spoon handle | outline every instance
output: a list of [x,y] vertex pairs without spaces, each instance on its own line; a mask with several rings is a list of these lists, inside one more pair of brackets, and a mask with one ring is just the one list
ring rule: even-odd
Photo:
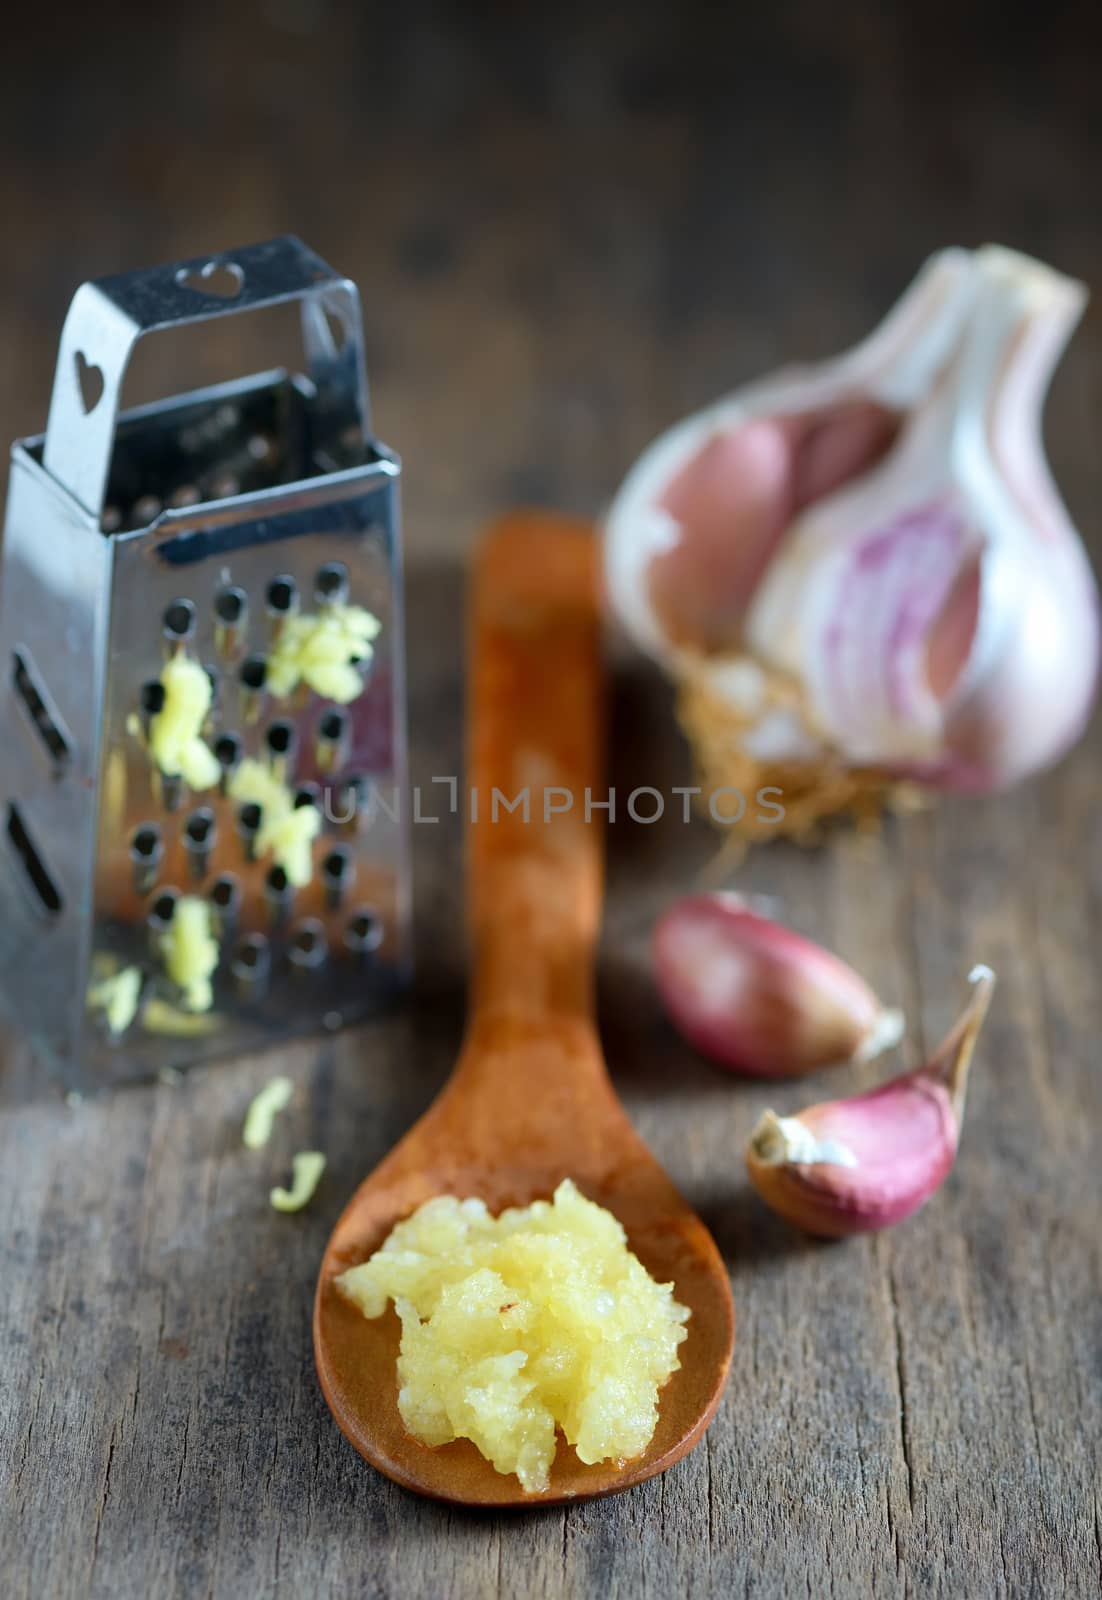
[[468,856],[473,1019],[591,1018],[593,1007],[593,954],[599,926],[602,885],[602,812],[591,804],[608,799],[602,784],[604,735],[598,552],[591,526],[544,513],[522,512],[505,517],[487,534],[477,554],[471,589],[468,775],[471,792]]

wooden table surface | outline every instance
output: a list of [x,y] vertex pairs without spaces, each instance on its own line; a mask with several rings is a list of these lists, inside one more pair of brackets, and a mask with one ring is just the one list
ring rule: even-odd
[[[616,1082],[643,1134],[712,1227],[731,1269],[739,1332],[729,1390],[704,1444],[665,1477],[613,1500],[502,1519],[418,1501],[368,1470],[331,1424],[314,1379],[308,1326],[315,1271],[328,1232],[350,1191],[428,1102],[456,1054],[463,1012],[462,832],[454,819],[416,830],[417,986],[408,1008],[382,1024],[69,1107],[14,1040],[0,1053],[0,1435],[6,1464],[0,1554],[4,1593],[14,1596],[485,1595],[1097,1594],[1100,1580],[1102,996],[1097,978],[1102,864],[1098,727],[1059,771],[1003,799],[947,802],[872,839],[843,836],[816,855],[778,846],[753,856],[738,881],[849,958],[909,1014],[908,1061],[951,1019],[972,961],[993,964],[1002,981],[976,1069],[959,1168],[924,1214],[892,1233],[831,1248],[808,1244],[764,1211],[747,1189],[739,1152],[763,1101],[795,1110],[809,1087],[765,1093],[700,1064],[663,1021],[647,979],[646,942],[655,913],[707,865],[716,843],[704,824],[614,828],[602,984],[603,1031]],[[879,5],[852,12],[807,1],[750,10],[635,3],[598,22],[582,8],[398,7],[246,0],[208,21],[202,8],[30,8],[6,57],[1,105],[0,434],[42,426],[57,331],[71,290],[83,277],[295,229],[363,285],[379,432],[405,455],[414,778],[456,771],[461,749],[463,563],[479,524],[518,499],[595,515],[647,438],[680,413],[786,358],[828,353],[863,332],[932,247],[999,238],[1099,283],[1097,27],[1086,10],[1055,4],[1008,32],[1002,8],[927,4],[905,25]],[[1051,457],[1073,512],[1098,549],[1102,317],[1092,309],[1060,373],[1047,420]],[[670,786],[688,771],[663,684],[632,663],[616,678],[613,779]],[[247,327],[155,352],[132,394],[268,365],[268,333]],[[296,1096],[267,1153],[245,1153],[239,1124],[250,1097],[277,1068],[293,1076]],[[295,1218],[270,1211],[266,1193],[301,1146],[324,1149],[330,1166],[313,1207]]]

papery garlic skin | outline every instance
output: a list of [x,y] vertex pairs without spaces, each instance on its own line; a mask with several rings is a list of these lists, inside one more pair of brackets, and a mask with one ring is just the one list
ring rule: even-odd
[[[739,747],[761,764],[842,762],[936,785],[973,789],[1003,788],[1054,761],[1079,735],[1093,702],[1100,654],[1097,593],[1086,555],[1047,470],[1039,420],[1051,372],[1086,302],[1084,287],[1029,258],[997,247],[940,252],[888,317],[861,346],[832,362],[778,373],[678,425],[653,444],[628,475],[606,518],[606,561],[611,605],[634,638],[706,702],[730,708]],[[774,696],[747,694],[745,665],[755,666],[784,693],[781,713]]]
[[902,1013],[885,1008],[861,977],[831,953],[780,924],[753,912],[737,894],[714,892],[687,896],[673,903],[657,922],[653,942],[653,971],[665,1008],[680,1032],[705,1056],[733,1071],[764,1078],[796,1077],[827,1067],[868,1060],[898,1042],[903,1030]]
[[798,1117],[781,1117],[770,1110],[762,1114],[752,1136],[755,1156],[760,1163],[773,1166],[792,1162],[801,1165],[826,1163],[846,1167],[858,1166],[858,1158],[850,1148],[837,1140],[818,1138],[810,1126]]
[[866,1094],[814,1106],[794,1117],[783,1118],[766,1111],[752,1134],[746,1152],[747,1169],[756,1189],[771,1208],[805,1231],[821,1237],[840,1237],[890,1227],[916,1212],[943,1182],[956,1161],[967,1076],[975,1042],[990,1002],[995,976],[983,966],[969,975],[974,989],[965,1013],[929,1063]]

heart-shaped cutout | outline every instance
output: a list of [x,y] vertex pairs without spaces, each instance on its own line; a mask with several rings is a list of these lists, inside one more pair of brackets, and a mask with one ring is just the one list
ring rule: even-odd
[[82,351],[77,351],[74,363],[78,389],[85,414],[89,415],[95,410],[103,396],[105,385],[105,378],[102,368],[89,362]]
[[176,276],[177,283],[195,293],[219,299],[233,299],[240,295],[244,281],[244,273],[237,263],[210,261],[198,268],[181,267]]
[[343,351],[348,339],[348,329],[342,317],[335,311],[325,307],[323,311],[329,338],[333,352],[338,355]]

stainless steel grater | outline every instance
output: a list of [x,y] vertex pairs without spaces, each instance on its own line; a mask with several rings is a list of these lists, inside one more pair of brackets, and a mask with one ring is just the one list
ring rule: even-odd
[[[104,279],[78,288],[64,325],[46,434],[13,445],[0,595],[0,995],[7,1010],[75,1089],[139,1077],[372,1014],[404,980],[409,962],[409,852],[397,457],[371,437],[358,291],[296,239],[287,237],[218,256]],[[272,371],[118,415],[119,392],[135,343],[148,333],[290,301],[300,304],[307,373]],[[166,726],[166,663],[182,657],[206,669],[212,701],[198,734],[218,777],[198,793],[152,753]],[[351,650],[338,704],[305,678],[273,691],[274,665],[301,636],[315,652],[337,637],[348,607],[365,608],[380,624],[370,652]],[[281,788],[268,813],[313,806],[322,816],[303,885],[296,887],[264,831],[264,806],[237,794],[245,761],[259,762]],[[185,899],[187,926],[208,929],[218,948],[208,996],[181,980]]]

